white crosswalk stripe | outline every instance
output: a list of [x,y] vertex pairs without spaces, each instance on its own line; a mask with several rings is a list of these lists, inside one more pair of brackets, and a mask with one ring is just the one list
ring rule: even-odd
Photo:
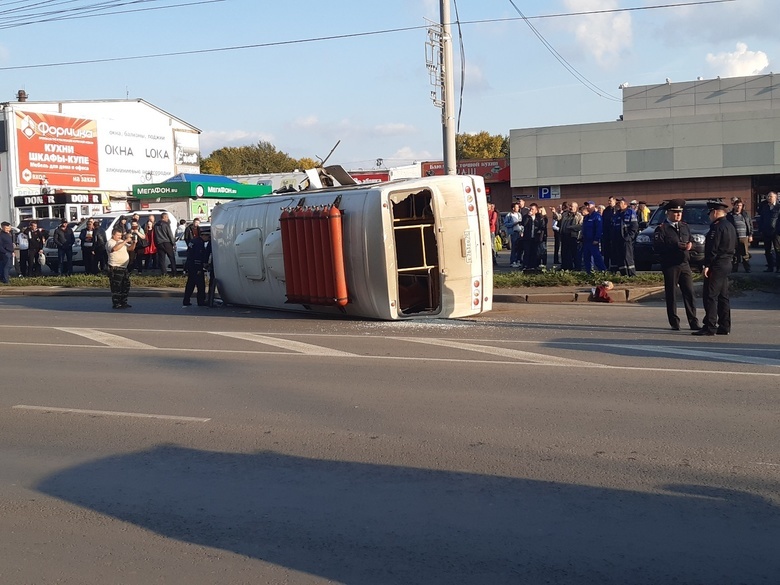
[[[739,376],[761,376],[780,377],[780,349],[773,346],[742,346],[735,344],[707,349],[682,343],[671,345],[605,343],[596,346],[591,342],[569,341],[541,342],[528,340],[476,339],[463,340],[448,338],[327,333],[295,333],[275,332],[267,334],[247,332],[212,331],[208,335],[248,342],[244,345],[194,344],[190,342],[195,331],[155,329],[124,329],[117,334],[94,328],[0,325],[0,332],[25,330],[25,339],[14,339],[15,335],[0,337],[0,346],[56,347],[76,351],[103,346],[131,350],[157,352],[162,348],[124,336],[143,333],[151,340],[147,334],[156,332],[182,336],[178,343],[165,343],[166,352],[198,353],[216,355],[258,355],[340,357],[356,360],[396,360],[443,361],[468,364],[495,364],[523,366],[545,365],[586,369],[596,368],[654,370],[635,365],[625,366],[625,358],[656,354],[670,359],[664,370],[669,371],[711,373]],[[763,371],[724,371],[723,367],[713,368],[714,363],[729,363],[770,368]],[[46,332],[55,331],[77,336],[92,343],[63,343],[62,339],[50,339]],[[354,344],[355,339],[371,339],[371,344],[360,343],[361,350],[357,354],[327,346],[335,344]],[[387,351],[399,343],[420,345],[420,350]],[[424,346],[442,349],[438,352],[424,351]],[[593,350],[599,351],[603,358],[593,359]],[[196,339],[202,339],[203,332],[198,330]],[[610,353],[616,360],[605,359]]]
[[627,349],[642,352],[669,354],[682,359],[686,357],[707,358],[717,361],[725,361],[729,362],[762,365],[780,367],[780,360],[774,359],[735,354],[730,354],[719,351],[710,350],[706,351],[679,347],[669,347],[637,345],[614,345],[606,344],[603,346],[618,349]]
[[153,346],[124,337],[110,333],[93,329],[71,328],[66,328],[58,327],[57,330],[76,335],[104,344],[107,346],[126,349],[157,349]]
[[584,362],[570,359],[526,351],[513,348],[507,348],[499,346],[487,346],[470,343],[465,343],[447,339],[425,338],[393,338],[395,339],[410,342],[464,350],[488,354],[526,362],[550,365],[579,365]]
[[291,340],[272,337],[252,333],[234,332],[211,332],[211,334],[232,338],[249,341],[292,351],[306,355],[319,356],[344,357],[355,357],[358,355],[320,346]]

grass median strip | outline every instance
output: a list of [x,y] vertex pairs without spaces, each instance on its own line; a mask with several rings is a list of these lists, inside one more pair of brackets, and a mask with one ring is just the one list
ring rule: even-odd
[[[580,271],[558,270],[548,270],[527,273],[518,270],[494,272],[494,288],[543,288],[566,287],[593,287],[609,279],[615,286],[632,287],[642,287],[663,286],[663,274],[659,271],[640,272],[635,276],[630,277],[608,272],[594,272],[590,274]],[[46,276],[27,278],[11,277],[11,286],[19,287],[103,288],[109,290],[108,276],[77,274],[70,276]],[[730,280],[730,286],[733,291],[764,290],[773,291],[780,290],[780,282],[777,278],[768,279],[746,274],[736,274]],[[167,288],[183,289],[186,283],[186,276],[161,276],[157,274],[131,275],[132,287]],[[702,275],[694,269],[693,277],[695,281],[702,281]]]

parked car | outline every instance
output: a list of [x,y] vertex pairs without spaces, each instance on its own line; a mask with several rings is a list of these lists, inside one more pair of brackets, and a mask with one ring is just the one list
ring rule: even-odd
[[50,218],[23,219],[16,228],[21,231],[27,228],[31,221],[35,221],[39,227],[43,229],[50,234],[61,225],[62,218]]
[[[690,261],[692,265],[700,265],[704,258],[704,251],[705,237],[710,225],[709,212],[707,201],[717,201],[713,199],[692,199],[686,201],[682,219],[689,225],[692,236],[693,247],[690,253]],[[660,259],[653,249],[653,235],[656,227],[666,219],[665,204],[664,200],[652,214],[648,227],[639,233],[634,244],[635,263],[637,270],[652,270],[654,265],[660,264]]]
[[[100,222],[101,227],[105,230],[107,239],[110,239],[112,230],[122,217],[126,217],[129,221],[133,214],[138,213],[140,217],[141,226],[144,226],[150,215],[154,215],[156,219],[159,219],[161,213],[165,212],[169,215],[174,231],[177,220],[171,212],[163,209],[153,209],[151,210],[116,212],[96,215],[89,218]],[[83,258],[80,239],[80,233],[86,226],[87,217],[73,227],[73,229],[76,241],[73,247],[73,266],[83,266]],[[51,230],[44,251],[48,266],[53,272],[57,271],[59,266],[58,251],[51,236]]]

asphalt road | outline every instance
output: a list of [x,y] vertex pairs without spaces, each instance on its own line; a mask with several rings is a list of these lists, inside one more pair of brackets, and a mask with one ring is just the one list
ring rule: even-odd
[[480,319],[391,323],[327,319],[238,308],[181,308],[178,299],[132,299],[133,310],[111,311],[109,298],[0,297],[0,535],[0,583],[145,584],[156,583],[555,584],[777,584],[780,573],[780,418],[777,296],[756,294],[734,299],[734,332],[728,337],[697,338],[667,329],[663,305],[502,305]]

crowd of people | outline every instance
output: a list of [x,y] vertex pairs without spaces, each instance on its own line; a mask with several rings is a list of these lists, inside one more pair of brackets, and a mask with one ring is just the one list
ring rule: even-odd
[[[597,206],[590,200],[580,206],[575,202],[563,202],[559,207],[539,208],[534,202],[526,208],[524,200],[519,200],[505,217],[504,226],[510,239],[510,267],[537,270],[547,265],[547,222],[551,217],[554,239],[554,263],[564,270],[608,270],[630,276],[637,274],[633,257],[635,240],[640,228],[648,224],[651,212],[645,203],[610,197],[607,206]],[[653,234],[653,249],[659,256],[663,273],[668,321],[673,330],[680,330],[680,319],[677,314],[676,293],[681,292],[688,326],[696,336],[730,335],[731,327],[728,275],[739,270],[740,264],[746,272],[751,272],[749,248],[754,236],[752,219],[746,211],[743,200],[736,197],[731,200],[732,208],[718,201],[707,202],[710,225],[705,240],[702,273],[704,278],[702,295],[705,314],[703,322],[698,321],[694,300],[693,277],[690,261],[693,239],[690,228],[682,219],[686,200],[674,199],[664,204],[665,220],[658,223]],[[758,207],[757,220],[763,241],[767,265],[766,272],[780,272],[780,205],[776,192],[770,192]],[[492,204],[487,208],[493,238],[498,232],[499,216]]]
[[[623,198],[609,197],[607,205],[597,205],[592,201],[586,201],[581,205],[576,202],[563,202],[559,205],[546,208],[533,203],[529,205],[522,199],[517,200],[502,221],[492,202],[488,207],[491,236],[495,240],[499,233],[499,228],[503,227],[509,240],[511,268],[533,271],[548,267],[548,230],[554,238],[552,266],[562,270],[591,271],[609,271],[627,276],[637,275],[634,260],[634,243],[640,230],[649,224],[651,211],[646,202],[633,200],[628,202]],[[780,214],[780,202],[775,192],[770,192],[760,203],[757,212],[757,221],[762,237],[767,265],[765,272],[780,272],[780,235],[778,221]],[[731,201],[732,207],[725,217],[734,226],[737,236],[731,262],[732,272],[738,272],[741,265],[745,272],[750,272],[750,247],[754,237],[753,220],[747,212],[743,201],[735,196]],[[497,250],[502,244],[497,244],[492,255],[497,265]]]
[[[563,202],[559,205],[546,208],[533,203],[527,206],[523,199],[516,201],[504,218],[503,225],[509,239],[511,267],[528,271],[538,270],[548,266],[548,231],[552,232],[554,240],[553,253],[553,264],[563,270],[583,270],[590,273],[594,270],[618,272],[630,276],[636,274],[633,245],[639,230],[649,222],[650,210],[644,202],[634,201],[628,202],[623,198],[610,197],[607,206],[588,201],[580,205],[576,202]],[[498,233],[500,217],[493,204],[488,205],[491,234],[494,239]],[[498,255],[494,252],[494,263]]]
[[[85,274],[107,274],[109,265],[107,245],[113,234],[107,234],[99,219],[88,218],[77,236],[66,219],[51,233],[39,226],[36,220],[31,220],[26,228],[20,231],[10,245],[18,247],[19,261],[17,272],[20,277],[42,276],[42,266],[46,262],[39,259],[49,238],[57,251],[56,275],[69,276],[73,274],[73,248],[78,236]],[[113,228],[131,236],[135,245],[129,256],[128,271],[139,274],[150,271],[175,276],[177,272],[175,252],[178,228],[174,230],[168,214],[162,213],[159,220],[155,221],[155,216],[151,215],[142,223],[140,213],[119,217]],[[187,243],[197,237],[199,223],[197,218],[187,225],[185,220],[181,230]],[[13,257],[9,269],[13,266]]]
[[182,306],[190,306],[193,293],[199,306],[206,305],[206,288],[205,275],[210,263],[210,228],[201,226],[199,217],[188,224],[184,219],[174,230],[168,213],[162,213],[158,222],[152,214],[141,226],[141,215],[137,213],[118,218],[108,236],[99,219],[88,218],[77,237],[66,219],[50,234],[33,220],[13,238],[11,223],[2,222],[0,229],[0,283],[9,284],[17,246],[19,253],[17,272],[20,277],[40,276],[46,259],[39,261],[47,241],[51,239],[58,252],[58,275],[70,276],[73,272],[73,247],[78,236],[82,253],[85,274],[104,274],[108,276],[114,310],[131,308],[127,301],[130,288],[130,275],[134,272],[155,271],[162,275],[177,275],[175,252],[176,241],[180,237],[186,242],[188,250],[184,270],[187,276]]

